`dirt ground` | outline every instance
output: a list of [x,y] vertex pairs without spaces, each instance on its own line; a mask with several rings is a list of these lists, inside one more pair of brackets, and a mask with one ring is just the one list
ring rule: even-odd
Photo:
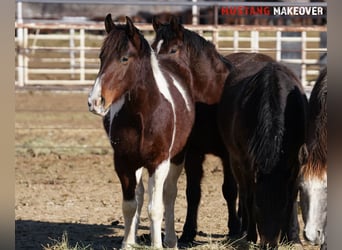
[[[89,245],[94,249],[114,249],[120,247],[123,234],[123,218],[121,208],[122,195],[119,181],[113,169],[112,150],[102,127],[101,118],[88,112],[87,107],[87,91],[70,92],[64,91],[16,91],[15,149],[16,156],[15,173],[15,209],[16,249],[43,249],[43,246],[53,245],[66,231],[70,243],[73,247],[77,243],[85,246]],[[208,156],[205,163],[205,176],[202,183],[202,198],[199,212],[198,229],[200,233],[196,238],[199,243],[224,240],[227,230],[227,209],[221,190],[223,175],[219,159],[212,156]],[[186,213],[185,186],[185,176],[183,172],[178,183],[178,194],[175,210],[175,223],[178,236],[181,235]],[[146,195],[138,235],[148,234],[149,221],[146,208],[147,200]],[[305,249],[319,249],[305,245]]]

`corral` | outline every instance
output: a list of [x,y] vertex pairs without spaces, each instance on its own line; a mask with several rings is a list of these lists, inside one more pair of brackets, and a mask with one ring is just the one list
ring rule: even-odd
[[[87,92],[96,75],[98,67],[98,50],[104,35],[97,33],[103,30],[103,23],[84,23],[29,22],[16,24],[25,39],[18,42],[16,84],[18,88],[16,94],[16,119],[15,126],[16,178],[15,182],[16,194],[16,249],[39,249],[45,246],[54,244],[54,239],[60,239],[64,231],[68,232],[69,240],[73,245],[80,242],[96,249],[120,248],[123,231],[123,219],[121,211],[121,194],[119,182],[113,170],[112,151],[102,126],[101,120],[87,111]],[[320,55],[327,50],[320,47],[320,34],[326,32],[326,27],[274,27],[232,26],[227,29],[219,25],[187,26],[213,41],[222,53],[230,53],[240,51],[264,52],[281,61],[282,32],[300,32],[300,37],[284,38],[290,41],[301,42],[301,58],[296,60],[300,66],[303,83],[309,87],[315,80],[318,73]],[[205,176],[202,186],[203,193],[199,217],[199,235],[197,239],[200,244],[224,240],[226,232],[226,206],[221,193],[222,171],[220,160],[208,155],[205,167]],[[180,235],[185,217],[185,177],[183,174],[178,183],[179,191],[176,204],[176,233]],[[144,209],[139,234],[148,233],[148,216]],[[153,36],[151,25],[141,24],[139,27],[150,40]],[[58,92],[36,91],[36,87],[57,86]],[[71,85],[83,90],[71,92],[67,91]],[[307,245],[303,242],[306,249],[319,249]]]

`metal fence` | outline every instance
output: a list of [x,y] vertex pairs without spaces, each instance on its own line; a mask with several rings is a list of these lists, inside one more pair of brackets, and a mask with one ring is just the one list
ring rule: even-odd
[[[78,24],[72,23],[35,22],[31,23],[16,24],[16,28],[21,28],[23,33],[20,41],[16,36],[16,79],[15,83],[17,86],[34,85],[88,85],[93,83],[99,67],[98,53],[103,39],[103,32],[104,28],[102,23],[87,22]],[[196,26],[190,25],[186,27],[199,33],[207,39],[213,42],[221,53],[226,54],[240,51],[265,53],[282,62],[296,64],[300,67],[301,80],[305,84],[309,84],[316,79],[319,69],[319,60],[327,51],[327,47],[321,47],[321,37],[326,31],[326,26],[307,27],[269,26],[262,27],[248,26],[201,25]],[[300,43],[299,59],[285,59],[281,56],[287,51],[281,51],[283,42]],[[137,25],[143,32],[149,42],[153,39],[154,33],[151,25],[143,24]],[[297,34],[297,36],[284,36],[284,32]]]
[[[104,26],[102,22],[88,21],[79,17],[55,21],[49,20],[25,20],[22,15],[22,3],[28,2],[33,3],[59,3],[63,2],[68,3],[73,2],[82,4],[95,3],[91,0],[17,0],[17,19],[15,24],[16,62],[16,74],[15,85],[19,87],[37,85],[49,86],[54,85],[66,85],[79,86],[92,84],[98,71],[99,65],[98,55],[104,36]],[[327,53],[326,42],[326,26],[270,26],[248,25],[220,25],[216,23],[212,25],[184,25],[189,29],[197,32],[208,40],[212,41],[220,52],[224,54],[243,51],[248,52],[259,52],[267,54],[279,61],[292,65],[304,85],[310,85],[315,81],[319,71],[321,58]],[[185,1],[177,4],[189,6],[213,6],[217,8],[221,6],[256,5],[271,6],[275,3],[257,2],[248,3],[234,2],[221,2]],[[154,34],[151,24],[137,23],[138,27],[144,34],[148,41],[152,41]],[[124,3],[118,1],[102,0],[99,4],[109,4],[119,5]],[[148,1],[138,1],[133,4],[146,5],[153,3]],[[175,5],[175,2],[157,2],[163,5]],[[316,6],[327,6],[318,2]],[[129,1],[123,4],[132,4],[134,3]]]

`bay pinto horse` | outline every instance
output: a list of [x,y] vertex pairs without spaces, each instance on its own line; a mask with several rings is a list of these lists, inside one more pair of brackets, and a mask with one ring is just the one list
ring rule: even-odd
[[277,249],[279,237],[281,241],[289,241],[295,243],[300,243],[296,201],[298,190],[298,175],[301,163],[298,156],[300,147],[304,144],[306,133],[307,100],[301,83],[289,69],[277,62],[248,62],[243,64],[229,75],[218,108],[218,124],[220,132],[230,156],[231,167],[239,187],[240,207],[242,211],[242,227],[247,230],[247,240],[256,242],[259,232],[261,248],[269,247]]
[[306,146],[306,158],[306,163],[302,166],[300,176],[300,202],[303,220],[305,225],[304,230],[304,238],[311,243],[316,245],[320,245],[322,249],[327,249],[327,232],[326,228],[327,224],[327,143],[327,70],[326,66],[320,73],[311,93],[309,101],[308,124],[308,136]]
[[193,242],[197,232],[197,219],[198,211],[201,195],[201,189],[200,185],[203,174],[203,163],[205,158],[205,154],[213,154],[221,158],[224,172],[224,181],[222,187],[223,195],[227,202],[229,213],[228,227],[230,236],[238,236],[240,232],[240,220],[236,212],[237,190],[236,183],[230,169],[229,160],[229,156],[219,135],[216,118],[217,114],[217,104],[220,98],[226,78],[229,74],[232,65],[218,53],[213,44],[207,41],[196,33],[186,29],[179,23],[177,17],[171,16],[170,22],[162,22],[157,16],[153,20],[153,26],[156,33],[155,39],[151,46],[156,52],[158,58],[168,58],[174,61],[184,62],[190,69],[193,79],[193,84],[191,88],[196,105],[195,120],[194,126],[191,132],[187,145],[184,164],[187,181],[186,191],[187,205],[187,213],[182,235],[178,241],[187,244]]
[[104,117],[103,122],[111,144],[114,150],[114,166],[121,183],[123,196],[122,206],[125,226],[122,248],[128,248],[136,243],[136,235],[143,201],[144,189],[141,178],[142,167],[147,168],[149,175],[148,188],[149,200],[148,209],[151,225],[151,245],[156,248],[162,248],[161,229],[165,207],[165,235],[164,244],[171,248],[177,247],[177,239],[174,228],[174,204],[177,193],[177,180],[182,169],[178,166],[170,166],[170,160],[180,154],[185,145],[194,121],[194,104],[188,88],[192,80],[190,72],[181,63],[177,63],[167,59],[161,60],[156,57],[151,47],[140,32],[127,16],[125,25],[115,25],[109,13],[105,19],[105,28],[107,35],[101,48],[100,59],[101,63],[98,75],[88,97],[89,110]]

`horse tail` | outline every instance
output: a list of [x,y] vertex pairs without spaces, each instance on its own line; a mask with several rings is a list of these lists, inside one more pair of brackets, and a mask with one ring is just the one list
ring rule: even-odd
[[248,150],[252,158],[253,165],[257,166],[258,170],[265,174],[270,173],[279,160],[282,149],[285,126],[285,121],[284,112],[286,101],[284,97],[284,86],[282,86],[283,76],[279,70],[279,64],[271,62],[273,63],[269,63],[256,74],[254,75],[249,87],[251,97],[250,98],[249,104],[254,106],[253,108],[255,112],[253,115],[255,124],[254,127],[255,128],[251,136]]

